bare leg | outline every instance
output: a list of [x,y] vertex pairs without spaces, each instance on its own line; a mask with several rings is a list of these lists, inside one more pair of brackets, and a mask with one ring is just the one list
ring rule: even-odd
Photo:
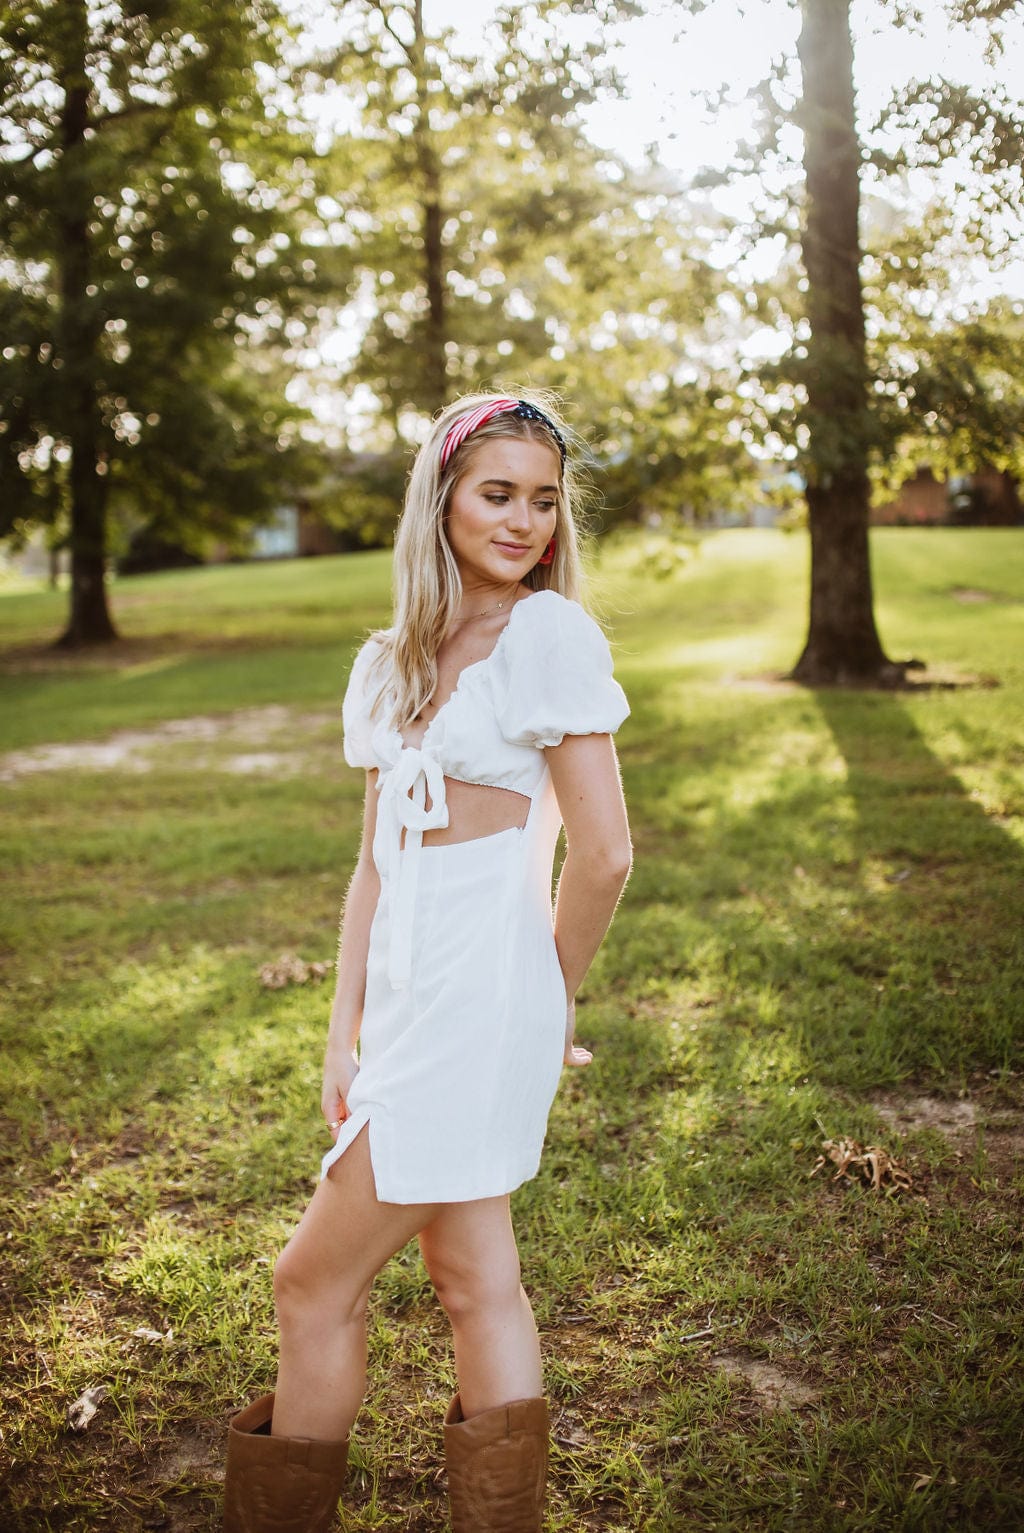
[[511,1401],[539,1397],[543,1387],[539,1344],[531,1307],[520,1282],[520,1267],[507,1196],[444,1206],[420,1233],[420,1245],[432,1282],[452,1324],[456,1365],[463,1415],[467,1418]]
[[296,1230],[275,1265],[274,1284],[281,1338],[279,1370],[272,1426],[273,1434],[332,1442],[347,1437],[363,1400],[366,1378],[365,1308],[372,1282],[385,1263],[437,1213],[437,1205],[400,1205],[379,1202],[374,1187],[367,1132],[364,1128],[319,1185]]

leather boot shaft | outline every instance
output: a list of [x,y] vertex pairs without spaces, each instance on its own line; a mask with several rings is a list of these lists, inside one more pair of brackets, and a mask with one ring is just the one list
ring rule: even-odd
[[321,1442],[307,1439],[270,1436],[274,1397],[271,1393],[254,1402],[232,1420],[229,1427],[227,1466],[225,1478],[223,1533],[327,1533],[332,1526],[347,1466],[348,1442]]
[[549,1421],[547,1403],[542,1397],[512,1402],[464,1420],[459,1395],[454,1396],[445,1418],[444,1432],[452,1533],[541,1533],[547,1473]]

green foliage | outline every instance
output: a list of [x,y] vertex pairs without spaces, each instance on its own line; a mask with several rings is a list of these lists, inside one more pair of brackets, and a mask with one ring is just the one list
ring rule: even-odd
[[736,427],[729,404],[726,384],[676,382],[665,376],[657,394],[647,399],[645,408],[638,408],[629,401],[611,406],[606,419],[597,423],[595,482],[601,496],[600,525],[604,528],[635,517],[640,508],[648,519],[680,520],[689,525],[706,521],[714,514],[735,513],[744,518],[759,498],[756,464]]
[[1006,297],[942,313],[938,296],[954,261],[933,230],[918,228],[887,237],[883,248],[871,252],[866,261],[867,292],[873,331],[872,354],[875,361],[872,410],[874,425],[876,478],[891,491],[922,462],[947,475],[966,474],[990,467],[1020,476],[1024,471],[1024,386],[1018,361],[1024,336],[1024,304]]
[[[1012,300],[965,298],[976,275],[996,271],[1021,241],[1024,104],[996,83],[982,94],[949,79],[910,79],[874,119],[860,122],[864,318],[867,332],[871,419],[865,422],[864,447],[875,481],[889,490],[922,462],[963,474],[986,464],[1019,472],[1023,393],[1015,359],[1021,307]],[[806,205],[797,128],[807,126],[795,59],[777,56],[757,89],[758,131],[738,149],[732,166],[702,178],[706,185],[740,181],[749,190],[750,214],[742,223],[749,250],[770,239],[790,246],[777,271],[748,285],[737,338],[766,324],[790,341],[780,361],[744,367],[732,407],[754,440],[775,455],[783,448],[800,458],[808,449],[805,409],[809,319],[797,241]],[[957,3],[947,6],[950,28],[983,29],[996,52],[1015,6]],[[875,20],[878,27],[918,27],[925,24],[911,7],[889,8]],[[824,460],[837,461],[844,443],[828,441],[828,421],[816,421]],[[921,187],[930,187],[929,202],[922,207]],[[703,8],[681,0],[682,12]]]
[[308,502],[318,515],[338,534],[341,547],[350,550],[390,546],[403,500],[412,452],[395,450],[389,453],[363,455],[337,452],[326,455],[320,485],[310,494]]
[[[313,184],[306,144],[268,111],[264,82],[280,57],[282,22],[271,0],[170,0],[159,7],[116,4],[86,14],[78,2],[8,6],[0,32],[0,119],[6,151],[0,163],[0,235],[9,254],[0,286],[4,346],[0,361],[0,535],[23,537],[35,521],[51,522],[66,533],[71,446],[83,409],[95,413],[95,469],[123,514],[151,521],[163,531],[223,527],[266,514],[301,469],[296,449],[300,413],[285,400],[280,354],[316,316],[318,270],[302,235]],[[76,88],[74,48],[83,47],[82,139],[67,148],[67,119]],[[78,244],[87,284],[78,288],[66,261],[69,237]]]
[[323,203],[328,226],[349,252],[357,275],[358,316],[370,315],[348,378],[369,388],[378,409],[377,443],[385,450],[404,446],[425,414],[459,391],[519,382],[553,388],[570,400],[582,435],[594,450],[596,483],[608,496],[607,520],[681,501],[701,514],[721,502],[721,484],[697,469],[721,448],[722,475],[738,490],[750,468],[708,400],[722,389],[696,340],[716,318],[716,299],[726,281],[706,262],[705,244],[667,180],[652,170],[637,173],[587,141],[579,111],[616,85],[598,41],[580,42],[559,2],[504,9],[490,56],[471,58],[460,54],[452,31],[424,32],[416,5],[397,0],[348,6],[338,46],[318,63],[350,102],[354,117],[329,154],[330,197]]
[[[875,132],[896,132],[903,138],[899,150],[881,160],[888,175],[914,169],[947,172],[951,161],[970,173],[971,190],[965,232],[992,255],[1013,251],[1020,224],[1021,173],[1024,162],[1024,104],[994,82],[982,95],[946,78],[911,82],[886,108],[875,127]],[[988,21],[998,26],[999,17],[993,12]],[[978,20],[977,11],[962,20]]]

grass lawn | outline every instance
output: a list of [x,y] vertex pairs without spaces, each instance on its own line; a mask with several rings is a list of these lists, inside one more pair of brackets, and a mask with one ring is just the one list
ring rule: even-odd
[[[1024,531],[891,530],[874,539],[880,628],[891,655],[924,657],[935,677],[974,684],[884,695],[801,690],[771,678],[795,660],[802,635],[807,550],[801,537],[759,532],[713,534],[683,558],[639,536],[604,546],[595,587],[634,710],[619,739],[637,852],[635,872],[610,937],[587,981],[578,1029],[596,1063],[562,1084],[540,1177],[514,1196],[525,1275],[542,1331],[554,1423],[550,1530],[1020,1529],[1024,1524],[1021,1192],[1024,1176]],[[259,966],[286,951],[327,960],[359,827],[361,780],[340,761],[338,702],[359,635],[387,614],[388,560],[374,556],[200,570],[120,581],[113,593],[124,646],[77,660],[49,651],[64,599],[44,591],[0,594],[0,782],[4,835],[0,1323],[5,1331],[0,1526],[8,1533],[214,1529],[227,1414],[274,1379],[271,1262],[308,1197],[326,1139],[318,1112],[319,1066],[330,985],[262,989]],[[441,1530],[445,1525],[439,1425],[454,1377],[445,1327],[412,1247],[381,1275],[371,1309],[371,1392],[357,1428],[345,1529]],[[913,1179],[893,1198],[815,1168],[823,1139],[881,1146]],[[87,1432],[66,1429],[68,1403],[97,1384],[108,1390]]]

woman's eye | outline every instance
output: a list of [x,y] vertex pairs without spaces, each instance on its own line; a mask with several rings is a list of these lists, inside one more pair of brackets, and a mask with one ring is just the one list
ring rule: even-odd
[[503,505],[507,504],[509,498],[506,494],[498,493],[485,495],[485,498],[489,503],[497,505]]
[[544,500],[536,503],[537,509],[544,512],[553,511],[557,509],[555,500]]

